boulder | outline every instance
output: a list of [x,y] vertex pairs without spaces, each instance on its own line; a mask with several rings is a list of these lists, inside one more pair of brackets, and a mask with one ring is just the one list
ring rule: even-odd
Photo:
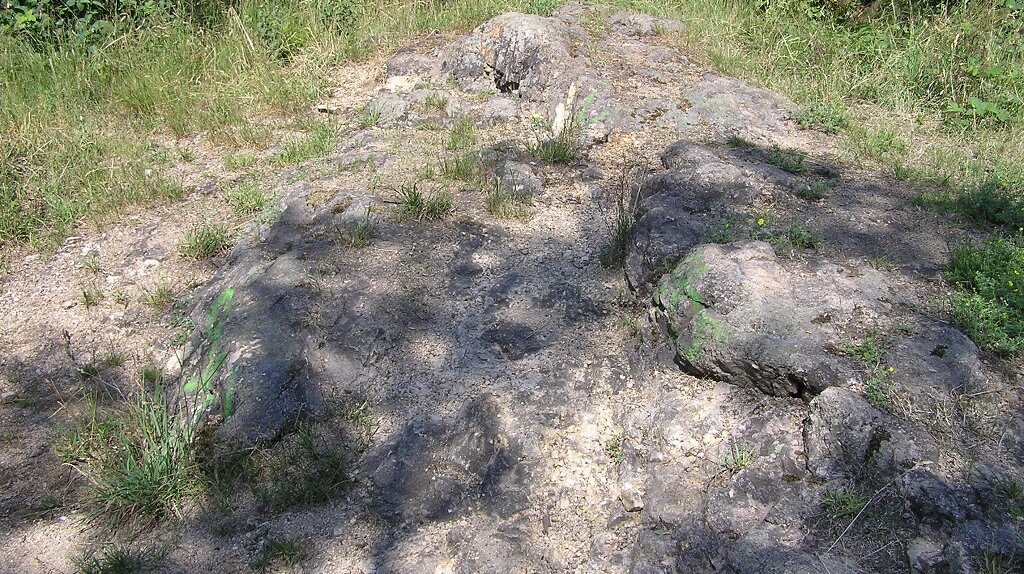
[[[843,388],[828,388],[810,402],[810,413],[804,425],[804,442],[808,470],[822,479],[879,477],[886,478],[920,463],[932,463],[938,460],[938,448],[930,438],[909,428],[903,423],[871,406],[857,393]],[[922,481],[911,487],[925,493],[928,489]],[[908,484],[915,484],[912,477]]]
[[692,127],[702,124],[712,128],[723,139],[732,133],[756,142],[770,144],[783,138],[793,127],[790,116],[795,104],[777,93],[751,86],[737,79],[714,75],[709,75],[683,93],[692,104],[684,119],[685,124]]
[[521,461],[521,446],[505,431],[504,413],[493,395],[483,395],[469,402],[452,421],[421,420],[413,421],[392,441],[381,446],[367,458],[364,467],[379,492],[379,507],[384,516],[396,521],[409,522],[447,520],[482,510],[507,518],[526,508],[528,501],[524,480],[525,469]]
[[639,14],[623,11],[611,15],[608,20],[610,28],[614,31],[627,36],[638,37],[645,37],[654,36],[665,33],[677,33],[683,31],[683,26],[678,21],[653,17],[649,15]]
[[525,200],[529,200],[543,192],[543,184],[541,179],[530,165],[517,162],[507,161],[498,165],[493,174],[502,191],[506,193]]
[[563,80],[579,67],[574,61],[570,44],[568,26],[558,19],[518,13],[508,13],[490,20],[465,37],[456,41],[445,48],[442,57],[442,68],[464,90],[497,92],[516,95],[533,100],[545,100],[549,89],[555,86],[562,88],[570,83]]
[[868,266],[842,266],[820,258],[810,258],[805,262],[783,262],[769,245],[760,241],[723,245],[703,245],[695,249],[667,275],[663,277],[653,297],[657,320],[677,349],[679,363],[691,373],[758,390],[773,396],[811,397],[826,388],[858,380],[860,373],[853,361],[830,350],[828,344],[845,324],[887,313],[889,289],[886,277]]

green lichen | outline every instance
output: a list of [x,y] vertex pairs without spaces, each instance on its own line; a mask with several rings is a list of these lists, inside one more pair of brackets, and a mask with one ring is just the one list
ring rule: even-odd
[[727,336],[725,328],[717,321],[711,317],[705,312],[701,310],[695,318],[690,342],[687,346],[680,344],[680,351],[683,358],[691,364],[695,364],[703,353],[708,342],[713,340],[717,343],[723,343]]

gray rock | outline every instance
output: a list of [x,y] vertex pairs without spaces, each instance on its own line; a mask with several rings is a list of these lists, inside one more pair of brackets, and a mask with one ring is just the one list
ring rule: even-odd
[[901,477],[900,487],[908,508],[921,523],[933,526],[941,526],[945,523],[951,525],[963,522],[968,517],[968,511],[953,488],[933,473],[925,469],[912,469]]
[[[989,524],[978,521],[971,521],[960,525],[953,533],[944,550],[944,555],[949,565],[949,574],[986,574],[990,572],[1010,573],[1021,572],[1024,568],[1024,539],[1014,527]],[[987,561],[989,567],[984,569]]]
[[543,192],[543,184],[541,178],[537,175],[532,167],[526,164],[511,161],[507,161],[498,165],[495,170],[494,175],[500,187],[504,192],[526,200],[529,200]]
[[730,134],[738,134],[748,139],[767,144],[778,140],[791,129],[790,112],[796,105],[777,93],[751,86],[737,79],[713,75],[709,75],[685,92],[685,96],[692,104],[685,118],[686,125],[693,126],[703,123],[715,129],[722,138]]
[[611,29],[618,33],[635,37],[645,37],[659,35],[665,33],[677,33],[683,30],[683,26],[678,21],[658,18],[651,16],[622,11],[614,14],[608,20]]
[[939,574],[944,571],[947,565],[943,553],[942,545],[934,541],[927,538],[920,537],[911,540],[907,546],[907,556],[910,568],[912,574]]
[[505,97],[496,97],[490,99],[482,104],[481,109],[481,116],[484,122],[492,124],[502,123],[511,121],[517,118],[519,114],[519,110],[517,102],[511,98]]
[[823,478],[852,477],[857,478],[872,474],[888,476],[923,462],[935,462],[938,457],[936,445],[929,438],[906,427],[894,418],[875,409],[855,392],[839,388],[828,388],[810,402],[810,414],[804,426],[804,441],[808,469],[817,476]]
[[495,347],[501,356],[508,360],[519,360],[544,348],[548,345],[535,330],[527,325],[503,323],[485,331],[481,338],[484,342]]
[[762,391],[768,395],[809,397],[832,386],[858,379],[859,371],[851,360],[829,351],[825,345],[836,336],[836,327],[857,317],[880,315],[889,311],[889,304],[881,302],[889,295],[888,281],[881,273],[866,266],[851,269],[814,257],[805,263],[783,263],[767,243],[752,242],[727,245],[703,245],[695,249],[669,274],[663,277],[653,298],[659,321],[677,348],[680,363],[690,372]]
[[749,206],[757,195],[756,190],[747,185],[742,176],[733,167],[719,161],[704,165],[702,170],[673,170],[657,174],[648,179],[640,190],[637,216],[625,261],[627,278],[635,289],[645,292],[664,270],[666,263],[675,262],[691,248],[705,239],[707,225],[742,206]]
[[445,47],[443,54],[443,70],[448,73],[463,90],[496,91],[501,93],[514,94],[533,100],[544,100],[550,86],[567,86],[568,82],[560,81],[576,68],[570,47],[568,28],[565,23],[557,19],[517,13],[508,13],[497,17],[480,26],[471,34]]
[[367,104],[367,110],[379,114],[378,125],[384,127],[405,121],[408,117],[411,105],[408,100],[396,94],[381,92],[371,102]]
[[440,72],[441,64],[437,58],[417,53],[411,49],[399,51],[388,62],[386,66],[386,73],[388,78],[402,76],[415,76],[428,78],[435,76]]
[[787,542],[787,537],[779,530],[772,527],[753,531],[732,543],[727,553],[729,566],[738,574],[855,574],[861,572],[856,567],[838,558],[827,555],[819,556],[813,555],[805,551],[798,546]]
[[635,486],[626,484],[620,487],[619,496],[620,501],[627,512],[636,512],[642,510],[644,507],[644,503],[642,495],[640,492]]
[[896,367],[889,379],[890,383],[904,393],[911,402],[921,409],[931,411],[934,404],[951,402],[950,393],[955,389],[961,392],[975,392],[988,387],[991,377],[982,364],[977,346],[964,334],[950,325],[934,321],[925,321],[915,325],[915,333],[908,338],[898,338],[887,352],[887,362]]
[[505,429],[504,414],[493,396],[484,395],[466,404],[453,422],[413,421],[392,443],[383,445],[368,457],[364,467],[379,492],[379,507],[384,516],[396,521],[448,520],[472,512],[490,512],[507,518],[525,509],[528,503],[520,445]]

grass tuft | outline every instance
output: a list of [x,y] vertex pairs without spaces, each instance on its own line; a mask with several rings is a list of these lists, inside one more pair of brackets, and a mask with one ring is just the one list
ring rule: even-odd
[[812,129],[831,134],[839,133],[850,125],[850,118],[842,107],[821,103],[816,103],[801,108],[794,114],[794,118],[802,129]]
[[231,206],[234,211],[240,215],[254,215],[262,212],[269,206],[270,202],[268,196],[263,193],[255,182],[251,181],[246,181],[225,194],[224,199]]
[[313,122],[311,130],[303,136],[287,143],[279,154],[272,159],[275,164],[282,165],[296,164],[327,155],[337,146],[337,132],[329,123],[322,121]]
[[531,214],[530,207],[533,201],[530,193],[515,189],[515,186],[503,186],[498,178],[495,178],[491,187],[485,198],[485,205],[490,213],[496,217],[504,219],[516,219],[522,221],[528,220]]
[[253,559],[250,563],[250,567],[259,572],[266,572],[274,566],[294,566],[300,564],[308,557],[308,553],[304,546],[295,540],[287,539],[272,539],[267,541],[260,552]]
[[125,547],[113,546],[97,554],[93,553],[76,561],[76,571],[81,574],[136,574],[155,570],[163,563],[166,553],[162,551],[140,551]]
[[784,149],[777,146],[772,146],[768,153],[768,159],[771,164],[783,170],[796,175],[802,174],[807,171],[807,167],[805,163],[805,155],[797,151]]
[[1024,348],[1024,290],[1024,231],[1019,230],[1015,235],[995,235],[979,244],[967,243],[954,247],[950,267],[947,272],[948,279],[954,284],[956,291],[952,299],[953,316],[958,325],[982,348],[1007,356],[1017,356]]
[[398,200],[401,216],[408,218],[414,218],[419,220],[428,219],[441,219],[454,211],[454,197],[450,192],[443,190],[438,190],[428,196],[419,189],[419,184],[415,182],[402,185],[398,193]]
[[230,242],[227,227],[222,224],[212,224],[192,228],[186,232],[184,242],[178,246],[179,254],[188,259],[197,260],[210,259],[223,253],[228,249]]

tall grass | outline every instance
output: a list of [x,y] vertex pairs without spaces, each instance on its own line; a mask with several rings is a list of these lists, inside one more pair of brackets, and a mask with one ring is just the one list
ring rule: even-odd
[[[61,239],[74,226],[86,220],[104,221],[123,206],[174,198],[182,191],[161,175],[171,157],[156,143],[161,137],[204,132],[213,143],[230,147],[267,147],[273,128],[310,125],[303,111],[327,90],[330,67],[396,47],[426,31],[466,29],[508,9],[545,14],[562,3],[558,0],[290,0],[242,0],[203,26],[179,15],[150,14],[141,26],[136,20],[113,21],[112,31],[98,38],[31,42],[14,34],[0,33],[0,180],[0,247],[26,243],[46,247]],[[1018,184],[1024,169],[1014,155],[1024,144],[1024,72],[1022,36],[1024,13],[1001,0],[946,1],[947,8],[836,15],[833,0],[609,0],[611,4],[678,19],[687,25],[680,44],[723,71],[786,93],[818,114],[850,115],[853,135],[893,126],[918,136],[911,151],[890,161],[921,164],[942,181],[976,180],[991,172]]]

